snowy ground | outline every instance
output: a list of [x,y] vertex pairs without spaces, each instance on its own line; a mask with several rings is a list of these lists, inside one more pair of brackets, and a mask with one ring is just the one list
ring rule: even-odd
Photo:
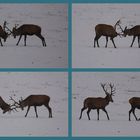
[[0,75],[0,89],[1,93],[0,96],[8,103],[13,103],[11,102],[13,101],[9,100],[11,95],[12,96],[17,100],[19,100],[21,96],[23,99],[32,94],[44,94],[49,95],[51,99],[50,102],[50,107],[52,108],[53,118],[48,118],[49,113],[47,109],[43,106],[39,107],[37,109],[39,117],[37,119],[35,116],[34,108],[31,108],[26,119],[24,116],[26,112],[27,108],[26,108],[22,111],[18,108],[18,112],[14,112],[3,114],[2,115],[2,111],[0,108],[0,125],[1,123],[0,132],[0,136],[67,136],[68,134],[68,101],[67,80],[67,73],[59,72],[60,73],[52,72],[18,72],[1,72]]
[[[96,25],[101,23],[113,25],[120,19],[121,19],[121,25],[123,29],[124,29],[126,25],[129,29],[130,27],[140,24],[140,13],[139,15],[140,4],[93,4],[89,3],[91,4],[73,4],[72,9],[72,49],[73,67],[78,68],[76,67],[85,68],[131,68],[135,67],[136,68],[140,67],[140,50],[138,47],[137,39],[134,43],[134,44],[133,48],[130,48],[131,40],[132,42],[132,37],[120,38],[119,36],[115,38],[114,39],[117,49],[114,49],[112,42],[109,39],[108,43],[108,47],[107,49],[103,46],[105,46],[105,38],[103,37],[102,36],[99,40],[100,48],[94,48],[93,45],[93,40],[95,36],[95,31],[94,29]],[[121,32],[119,28],[117,28],[117,32]]]
[[42,34],[44,37],[46,41],[47,47],[43,47],[42,44],[41,40],[35,36],[33,36],[27,37],[27,45],[25,48],[24,43],[24,38],[22,38],[19,44],[19,46],[16,46],[19,36],[15,39],[11,36],[8,38],[6,43],[3,43],[4,47],[0,47],[0,67],[3,68],[25,68],[23,67],[34,68],[38,67],[45,68],[43,67],[48,68],[66,68],[67,66],[68,52],[68,48],[67,33],[68,29],[67,28],[67,5],[65,4],[0,4],[0,25],[2,25],[5,20],[10,24],[6,25],[12,30],[12,28],[16,25],[14,24],[19,24],[19,26],[23,24],[34,24],[39,25],[42,29]]
[[[73,128],[73,136],[140,136],[139,129],[140,131],[140,122],[136,121],[133,115],[131,115],[131,120],[133,121],[128,121],[128,111],[130,110],[130,106],[128,102],[129,98],[133,97],[134,96],[140,96],[140,73],[134,73],[130,72],[122,73],[117,72],[107,73],[86,72],[82,73],[73,73],[73,93],[72,97],[73,101],[72,106],[73,104],[72,110],[73,114],[72,116],[73,124],[72,122]],[[81,120],[79,120],[80,113],[81,109],[83,106],[83,102],[85,98],[90,97],[105,97],[105,95],[100,85],[100,83],[107,83],[105,82],[110,82],[114,84],[116,88],[116,93],[113,97],[114,102],[109,104],[106,108],[108,112],[110,119],[110,121],[108,121],[105,113],[101,110],[100,113],[100,119],[101,120],[97,121],[97,112],[93,109],[90,114],[91,120],[89,121],[87,117],[86,110],[83,112],[83,116]],[[136,110],[136,114],[139,119],[140,116],[140,110]]]

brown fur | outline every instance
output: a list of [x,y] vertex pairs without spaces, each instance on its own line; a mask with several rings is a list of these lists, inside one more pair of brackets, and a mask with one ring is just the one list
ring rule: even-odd
[[26,47],[26,39],[28,34],[30,36],[35,35],[42,40],[43,47],[44,46],[46,46],[46,43],[44,38],[41,34],[41,27],[37,25],[29,24],[25,24],[23,25],[22,25],[18,28],[14,27],[12,31],[14,38],[17,36],[20,36],[18,41],[16,45],[18,45],[20,41],[22,36],[24,35],[24,44]]
[[130,36],[133,36],[132,42],[130,46],[131,47],[132,47],[136,37],[138,38],[138,46],[140,49],[140,25],[137,25],[131,28],[132,29],[127,29],[127,27],[125,28],[123,32],[125,37],[126,35]]
[[8,36],[8,33],[5,32],[1,26],[0,27],[0,43],[2,47],[3,45],[1,39],[1,38],[4,39],[4,43],[5,42]]
[[99,24],[95,26],[95,31],[96,35],[94,39],[94,47],[96,47],[96,42],[98,47],[99,47],[99,45],[98,41],[101,36],[105,36],[106,38],[106,43],[105,47],[107,48],[108,38],[109,36],[114,46],[115,49],[116,47],[116,46],[113,39],[118,35],[118,34],[114,28],[113,26],[105,24]]
[[1,96],[0,99],[0,107],[3,111],[3,113],[6,113],[7,111],[11,111],[10,105],[5,102],[2,98]]
[[131,121],[131,120],[130,116],[132,112],[136,120],[138,120],[135,114],[135,109],[137,109],[135,108],[140,109],[140,97],[131,97],[133,98],[129,99],[129,102],[131,106],[131,109],[129,111],[129,121]]
[[31,95],[29,96],[25,99],[21,101],[19,101],[20,106],[22,109],[27,106],[28,106],[27,112],[25,116],[26,117],[28,113],[31,106],[34,106],[35,111],[36,115],[36,117],[38,117],[37,110],[37,108],[35,107],[44,105],[49,111],[49,116],[51,119],[52,115],[52,110],[49,106],[50,97],[46,95]]
[[90,119],[90,118],[89,114],[92,109],[94,110],[95,108],[97,111],[97,116],[98,114],[97,120],[99,120],[99,110],[102,109],[106,114],[109,121],[109,116],[105,108],[109,103],[109,102],[113,102],[112,96],[114,91],[116,90],[112,88],[115,88],[113,87],[115,86],[110,84],[111,91],[110,95],[105,88],[105,84],[101,84],[102,87],[106,95],[103,99],[103,97],[89,97],[84,100],[83,107],[81,110],[81,111],[79,119],[83,118],[82,117],[82,114],[85,109],[88,109],[87,114],[89,121]]

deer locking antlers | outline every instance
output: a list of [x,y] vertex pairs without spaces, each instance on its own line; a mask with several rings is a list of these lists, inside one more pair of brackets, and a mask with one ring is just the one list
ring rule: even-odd
[[42,106],[43,105],[48,109],[49,113],[49,118],[52,118],[52,110],[50,106],[49,107],[50,97],[46,95],[31,95],[29,96],[23,100],[22,97],[18,102],[14,99],[12,98],[14,97],[10,96],[10,100],[14,102],[12,103],[14,104],[10,105],[4,102],[4,101],[0,96],[0,107],[3,111],[3,113],[7,112],[8,111],[15,111],[13,110],[17,111],[18,108],[21,108],[23,111],[24,107],[28,106],[26,107],[28,107],[25,117],[27,117],[27,115],[31,106],[33,106],[35,110],[36,116],[38,119],[37,108],[38,106]]
[[[41,27],[37,25],[31,24],[24,24],[17,28],[18,25],[16,23],[15,28],[14,26],[12,30],[11,30],[7,27],[7,23],[8,25],[7,21],[4,21],[3,28],[1,25],[0,28],[0,43],[2,47],[3,45],[1,39],[1,38],[5,40],[3,41],[6,42],[6,40],[9,35],[13,35],[15,39],[17,35],[18,37],[19,35],[19,39],[16,45],[18,45],[23,35],[24,37],[24,46],[26,46],[26,42],[27,36],[30,36],[35,35],[39,38],[41,39],[42,43],[42,44],[45,48],[47,46],[45,40],[45,39],[41,34]],[[9,32],[11,33],[8,33]]]
[[[108,40],[109,37],[112,42],[114,46],[115,49],[116,47],[116,46],[114,42],[114,38],[118,36],[119,35],[120,37],[124,36],[125,38],[128,34],[128,36],[133,36],[132,42],[130,46],[131,47],[132,47],[134,42],[137,36],[138,40],[138,46],[140,49],[140,25],[137,25],[131,28],[132,29],[127,29],[127,25],[124,30],[122,28],[120,24],[121,22],[121,20],[119,19],[114,26],[105,24],[99,24],[95,26],[95,32],[96,34],[94,40],[94,47],[95,49],[97,43],[97,47],[101,47],[99,45],[98,39],[99,40],[101,36],[105,36],[106,38],[106,43],[105,48],[107,48]],[[121,32],[122,33],[117,33],[116,30],[117,25],[120,28]]]

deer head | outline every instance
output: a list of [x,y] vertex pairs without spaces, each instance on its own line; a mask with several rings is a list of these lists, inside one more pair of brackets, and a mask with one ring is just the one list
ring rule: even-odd
[[110,84],[112,83],[108,84],[110,88],[110,92],[108,91],[107,90],[106,86],[107,88],[107,84],[102,84],[101,82],[101,88],[102,86],[104,93],[105,91],[106,97],[108,100],[108,101],[113,102],[112,96],[114,96],[116,88],[114,88],[114,84]]

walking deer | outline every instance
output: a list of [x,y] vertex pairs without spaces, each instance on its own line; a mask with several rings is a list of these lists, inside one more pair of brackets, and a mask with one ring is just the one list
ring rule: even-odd
[[108,121],[109,120],[110,120],[109,116],[105,108],[109,103],[109,102],[113,102],[112,96],[116,93],[115,92],[116,88],[113,87],[115,86],[110,83],[109,85],[111,90],[110,89],[110,94],[107,90],[107,88],[105,88],[106,84],[101,84],[101,88],[102,86],[104,93],[105,91],[106,97],[102,98],[104,97],[89,97],[84,100],[83,108],[81,109],[81,113],[79,119],[83,118],[82,117],[82,114],[85,109],[88,109],[87,112],[88,119],[90,120],[90,118],[89,114],[92,109],[94,110],[95,108],[97,111],[97,120],[99,120],[99,110],[101,109],[106,113]]
[[18,29],[17,26],[14,27],[12,31],[12,33],[15,39],[17,37],[15,36],[20,36],[18,41],[16,45],[18,45],[22,37],[23,35],[24,37],[24,46],[26,46],[26,41],[27,35],[32,36],[32,35],[36,35],[37,37],[41,39],[43,47],[44,46],[46,46],[45,38],[41,35],[41,27],[37,25],[29,24],[25,24],[21,25]]
[[18,102],[16,102],[12,97],[12,101],[13,100],[15,105],[18,105],[15,107],[20,108],[23,110],[25,106],[26,107],[27,105],[28,109],[27,107],[27,113],[26,111],[25,117],[27,117],[27,115],[31,106],[33,106],[35,110],[36,116],[38,118],[37,110],[37,106],[42,106],[43,105],[48,109],[49,113],[49,118],[52,118],[52,110],[49,105],[50,97],[46,95],[31,95],[29,96],[23,100],[21,100]]
[[95,49],[96,45],[97,42],[97,46],[100,47],[99,44],[99,42],[98,41],[101,36],[105,36],[106,38],[106,44],[105,46],[107,49],[108,39],[110,36],[110,39],[112,42],[114,46],[115,49],[116,47],[116,46],[114,42],[114,38],[118,36],[119,34],[119,36],[122,34],[117,33],[116,30],[116,26],[119,25],[120,21],[119,19],[114,26],[114,27],[111,25],[103,24],[99,24],[95,26],[95,31],[96,35],[94,39],[94,47]]
[[136,117],[135,113],[135,109],[137,109],[135,108],[140,109],[140,97],[133,97],[129,99],[129,102],[131,106],[131,109],[129,111],[129,121],[131,121],[130,115],[131,115],[132,112],[134,116],[137,121],[140,120]]
[[137,36],[138,40],[138,46],[140,49],[140,25],[137,25],[131,28],[132,29],[127,29],[127,28],[126,26],[123,32],[125,37],[128,35],[129,36],[133,36],[132,42],[130,46],[131,47],[132,47],[134,42]]

